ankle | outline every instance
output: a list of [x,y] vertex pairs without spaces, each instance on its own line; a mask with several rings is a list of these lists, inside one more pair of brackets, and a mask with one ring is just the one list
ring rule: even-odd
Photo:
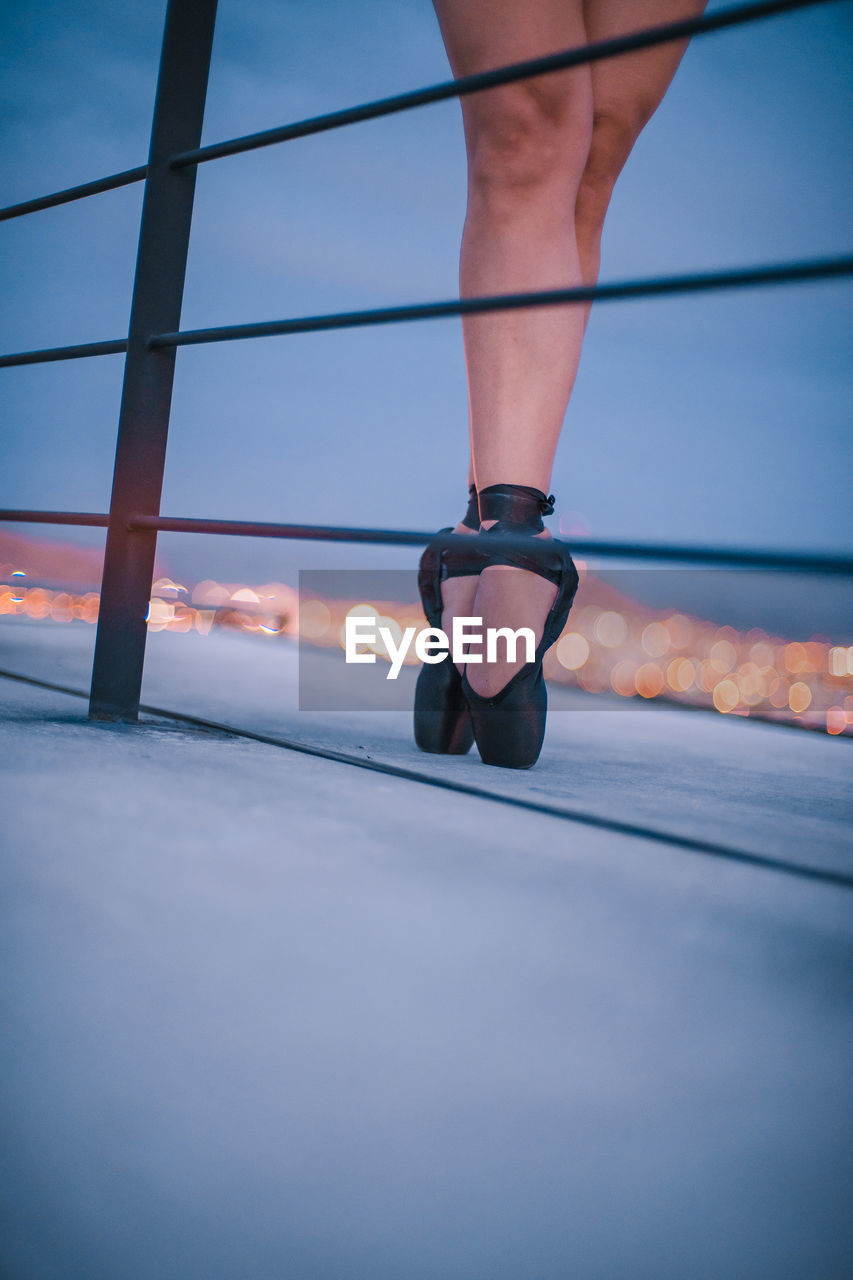
[[469,484],[469,498],[466,513],[461,522],[462,528],[455,531],[469,531],[473,533],[479,532],[480,521],[478,493],[475,484]]
[[482,529],[498,528],[502,532],[522,532],[528,534],[538,534],[544,531],[542,517],[553,513],[554,499],[535,487],[505,483],[487,486],[479,490],[479,510]]

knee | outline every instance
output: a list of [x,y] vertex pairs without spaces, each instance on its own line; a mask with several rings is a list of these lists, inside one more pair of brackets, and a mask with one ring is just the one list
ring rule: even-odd
[[639,107],[635,116],[595,113],[589,151],[578,189],[576,208],[576,219],[580,233],[600,231],[616,181],[645,122]]
[[591,101],[585,102],[583,92],[548,92],[527,84],[505,86],[482,96],[482,101],[469,100],[466,117],[469,159],[469,184],[472,195],[499,209],[530,201],[539,193],[563,189],[567,200],[576,194],[588,153],[591,129]]

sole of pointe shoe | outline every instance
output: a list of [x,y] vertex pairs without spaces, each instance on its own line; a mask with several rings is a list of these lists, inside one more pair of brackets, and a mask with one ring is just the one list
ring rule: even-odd
[[416,684],[414,712],[414,733],[416,745],[424,752],[436,754],[465,755],[474,743],[474,734],[467,702],[462,689],[462,678],[449,656],[440,663],[423,665]]
[[490,697],[479,694],[471,687],[466,674],[461,682],[470,715],[474,736],[481,759],[485,764],[506,768],[531,769],[539,759],[544,739],[547,709],[547,692],[540,659],[533,670],[522,668],[496,696]]

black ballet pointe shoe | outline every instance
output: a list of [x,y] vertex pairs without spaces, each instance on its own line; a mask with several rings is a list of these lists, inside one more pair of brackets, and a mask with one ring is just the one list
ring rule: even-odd
[[[414,712],[414,732],[416,744],[425,752],[443,754],[466,754],[473,744],[474,734],[466,700],[462,690],[460,673],[447,654],[441,662],[423,665],[416,684]],[[443,609],[441,584],[446,578],[479,574],[483,562],[478,539],[470,539],[473,547],[443,545],[443,535],[453,532],[451,527],[440,531],[424,551],[419,566],[418,585],[425,614],[430,627],[440,628]],[[469,505],[462,525],[475,531],[480,530],[477,493],[473,484],[469,490]]]
[[544,530],[542,516],[553,513],[553,498],[530,486],[492,485],[479,492],[481,521],[497,521],[482,534],[483,539],[502,536],[530,537],[530,547],[495,547],[493,552],[487,551],[483,566],[502,564],[522,568],[546,578],[557,586],[557,592],[533,660],[519,669],[502,689],[492,696],[481,695],[471,687],[466,672],[462,678],[462,691],[467,703],[480,757],[487,764],[520,769],[532,768],[539,756],[544,738],[548,697],[542,667],[543,655],[558,638],[564,626],[578,586],[578,575],[566,544],[553,539],[538,539],[534,535]]

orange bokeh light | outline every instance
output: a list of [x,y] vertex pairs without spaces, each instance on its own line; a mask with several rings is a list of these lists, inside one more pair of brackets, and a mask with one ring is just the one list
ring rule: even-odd
[[645,663],[637,670],[635,678],[635,686],[638,693],[645,698],[654,698],[660,694],[664,685],[664,676],[660,668],[654,663]]

